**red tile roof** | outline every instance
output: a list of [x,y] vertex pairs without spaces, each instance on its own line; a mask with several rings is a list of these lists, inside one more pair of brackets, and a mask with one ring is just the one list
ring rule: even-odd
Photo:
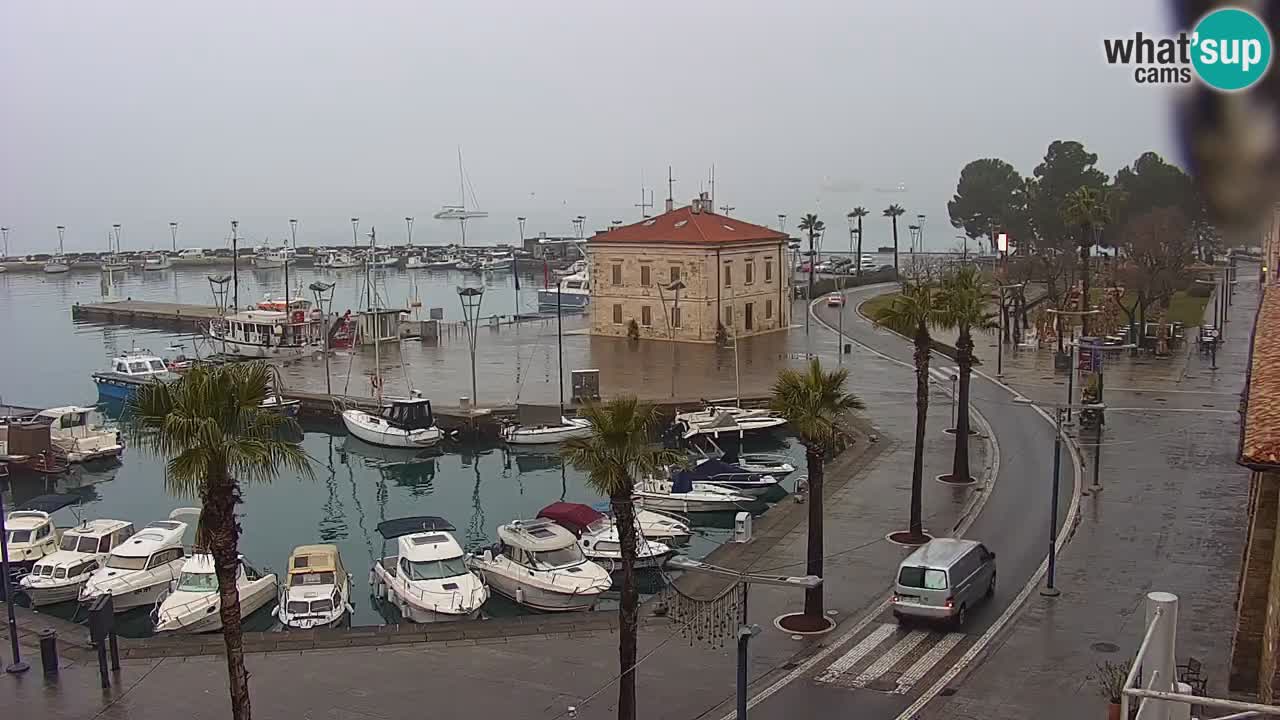
[[786,240],[788,236],[782,232],[707,211],[694,213],[691,206],[686,206],[634,224],[622,226],[598,233],[590,238],[588,242],[625,243],[658,243],[710,245],[763,240],[779,241]]
[[1280,325],[1280,287],[1266,287],[1256,320],[1247,390],[1247,403],[1241,448],[1241,463],[1251,466],[1280,466],[1280,332],[1274,332]]

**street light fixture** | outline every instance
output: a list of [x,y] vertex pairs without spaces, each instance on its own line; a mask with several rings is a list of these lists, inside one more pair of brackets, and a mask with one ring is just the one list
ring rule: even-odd
[[519,216],[515,219],[517,219],[519,227],[519,234],[522,247],[523,248],[526,220],[528,219],[524,216]]
[[176,238],[178,227],[178,222],[174,221],[170,221],[169,226],[171,231],[172,245],[172,250],[176,255],[177,249],[176,244]]
[[760,626],[749,624],[747,595],[750,584],[758,584],[794,587],[808,590],[820,587],[824,579],[814,575],[799,576],[781,576],[750,574],[712,565],[679,554],[667,560],[667,567],[685,571],[707,574],[734,579],[741,585],[742,607],[737,634],[736,720],[747,720],[748,651],[750,638],[760,633]]
[[476,406],[477,398],[476,363],[476,345],[478,330],[478,317],[483,295],[483,288],[468,286],[458,286],[457,291],[462,306],[470,356],[472,388],[471,403],[473,410]]
[[7,259],[9,253],[8,240],[8,236],[10,229],[9,227],[0,227],[0,233],[3,237],[4,258]]
[[316,303],[324,319],[324,326],[322,331],[324,339],[323,349],[324,353],[326,377],[326,394],[332,395],[330,370],[329,333],[330,328],[332,303],[336,284],[316,281],[309,285],[316,299]]

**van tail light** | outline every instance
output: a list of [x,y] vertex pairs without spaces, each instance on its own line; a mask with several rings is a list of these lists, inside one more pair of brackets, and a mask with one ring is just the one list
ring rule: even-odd
[[954,597],[948,597],[945,602],[945,608],[953,608],[954,604]]
[[898,603],[901,601],[901,597],[897,594],[893,594],[892,597],[891,602],[894,603]]

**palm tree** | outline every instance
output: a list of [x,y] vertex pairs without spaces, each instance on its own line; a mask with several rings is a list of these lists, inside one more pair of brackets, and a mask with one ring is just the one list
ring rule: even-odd
[[634,577],[637,543],[633,493],[635,479],[680,461],[683,456],[676,451],[665,449],[652,442],[661,425],[660,415],[653,406],[639,401],[633,396],[623,396],[604,403],[587,404],[578,414],[590,422],[592,437],[567,441],[561,452],[564,459],[576,469],[587,474],[587,484],[609,497],[620,539],[622,559],[621,601],[619,607],[619,662],[620,666],[618,720],[634,720],[636,715],[635,674],[639,596]]
[[[1087,311],[1091,304],[1090,291],[1090,253],[1095,241],[1094,230],[1110,220],[1111,215],[1110,211],[1111,203],[1105,190],[1088,187],[1082,187],[1067,194],[1062,210],[1063,219],[1069,225],[1076,225],[1080,227],[1077,243],[1081,265],[1082,296],[1080,312]],[[1081,315],[1081,330],[1083,335],[1088,335],[1088,315]]]
[[799,224],[800,230],[807,231],[809,244],[808,261],[809,266],[807,299],[812,299],[814,290],[815,265],[816,255],[814,247],[816,236],[821,234],[826,229],[823,221],[819,220],[816,214],[809,213],[802,218]]
[[905,213],[905,209],[895,203],[883,210],[883,216],[891,219],[894,253],[894,267],[895,277],[898,277],[899,257],[899,253],[898,234],[896,222],[898,217]]
[[869,212],[864,206],[857,206],[846,217],[857,220],[857,244],[856,255],[854,259],[856,266],[856,275],[861,277],[862,271],[861,265],[862,249],[863,227],[862,218],[869,216]]
[[[830,372],[824,371],[819,360],[814,358],[805,369],[784,369],[779,372],[772,389],[770,409],[786,418],[805,448],[809,487],[808,520],[807,574],[823,577],[823,530],[824,506],[823,485],[825,456],[836,448],[842,434],[841,423],[849,412],[864,408],[862,400],[844,390],[849,372],[843,368]],[[816,624],[822,620],[824,611],[822,586],[806,590],[804,615]]]
[[941,315],[938,326],[957,331],[956,357],[959,373],[956,417],[954,430],[956,439],[952,473],[939,479],[960,484],[972,483],[969,467],[969,392],[974,353],[973,331],[988,333],[997,329],[996,315],[988,309],[992,290],[974,265],[958,267],[944,278],[940,294]]
[[194,367],[175,383],[153,383],[140,387],[126,409],[124,427],[133,444],[166,458],[166,486],[171,493],[199,498],[201,505],[200,528],[214,562],[220,597],[220,610],[228,671],[233,720],[249,720],[251,715],[248,674],[244,666],[240,606],[237,587],[239,526],[233,512],[242,499],[242,483],[269,483],[283,467],[310,478],[311,470],[307,456],[298,444],[281,438],[301,433],[295,421],[260,406],[268,396],[273,371],[266,363],[254,363]]
[[938,290],[929,280],[918,282],[903,281],[901,292],[890,304],[881,309],[874,320],[880,325],[912,339],[914,347],[913,355],[916,377],[916,415],[915,442],[909,526],[908,530],[894,533],[890,536],[894,541],[914,545],[923,544],[931,538],[923,531],[922,511],[923,457],[928,407],[929,377],[928,373],[932,339],[929,329],[940,326],[943,316]]

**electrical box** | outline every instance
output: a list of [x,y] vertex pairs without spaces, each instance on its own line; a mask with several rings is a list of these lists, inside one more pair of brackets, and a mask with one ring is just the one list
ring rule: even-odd
[[743,511],[735,515],[733,540],[732,541],[736,543],[746,543],[751,541],[752,537],[752,517],[749,512]]
[[582,369],[571,371],[572,389],[572,401],[580,402],[600,399],[599,369]]
[[439,307],[433,307],[429,309],[429,319],[438,321],[443,320],[444,315],[443,308]]

